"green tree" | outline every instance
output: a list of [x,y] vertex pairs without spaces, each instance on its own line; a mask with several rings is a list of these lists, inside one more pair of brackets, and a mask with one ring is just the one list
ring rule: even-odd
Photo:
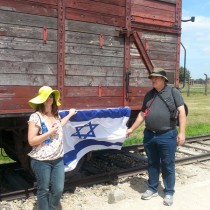
[[188,78],[190,78],[190,72],[186,67],[186,71],[185,72],[184,67],[181,66],[180,68],[180,72],[179,77],[180,82],[188,81]]

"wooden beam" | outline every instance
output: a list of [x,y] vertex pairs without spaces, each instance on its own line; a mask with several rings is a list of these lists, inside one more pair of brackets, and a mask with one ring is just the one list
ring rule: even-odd
[[141,55],[143,61],[148,71],[148,73],[151,73],[153,70],[153,65],[148,54],[147,53],[141,40],[140,36],[138,32],[134,31],[133,34],[134,39],[138,50]]

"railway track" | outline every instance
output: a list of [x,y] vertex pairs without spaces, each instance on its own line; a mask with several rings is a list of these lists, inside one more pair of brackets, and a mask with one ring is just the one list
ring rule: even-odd
[[[146,171],[147,163],[147,158],[144,151],[143,144],[124,147],[120,151],[116,150],[104,150],[92,152],[88,158],[89,160],[84,161],[79,171],[75,172],[73,176],[72,172],[66,173],[65,186],[65,191],[69,191],[73,192],[77,186],[85,186],[107,182],[116,183],[119,178],[131,176],[141,173]],[[23,170],[17,163],[12,164],[4,164],[0,165],[0,179],[1,183],[0,194],[0,201],[5,200],[12,200],[26,198],[36,194],[36,183],[34,178]],[[191,164],[197,162],[208,160],[210,159],[210,135],[206,136],[201,136],[189,138],[186,141],[185,145],[177,148],[176,159],[176,164],[178,165]]]

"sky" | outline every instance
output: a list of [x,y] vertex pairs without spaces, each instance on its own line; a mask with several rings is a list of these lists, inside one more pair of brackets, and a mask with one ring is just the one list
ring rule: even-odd
[[[182,22],[182,30],[181,41],[184,46],[186,50],[186,68],[190,71],[191,79],[200,79],[200,78],[204,79],[207,77],[203,74],[207,74],[208,78],[210,78],[210,0],[182,0],[182,20],[186,20],[191,18],[191,16],[195,16],[195,22]],[[184,67],[184,51],[181,46],[181,52],[180,65]]]

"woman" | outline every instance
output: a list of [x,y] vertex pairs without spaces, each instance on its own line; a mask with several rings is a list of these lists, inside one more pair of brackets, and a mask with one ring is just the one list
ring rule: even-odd
[[29,101],[29,105],[36,111],[30,116],[28,123],[28,142],[32,147],[32,151],[28,154],[31,158],[31,167],[36,177],[37,181],[37,192],[38,210],[53,210],[58,209],[64,186],[64,180],[65,176],[64,171],[63,154],[64,156],[63,145],[63,139],[62,126],[64,126],[72,116],[76,114],[76,109],[70,109],[68,114],[64,119],[60,119],[58,112],[58,108],[61,104],[59,102],[60,94],[58,90],[54,90],[48,86],[44,86],[39,89],[38,96],[37,96]]

